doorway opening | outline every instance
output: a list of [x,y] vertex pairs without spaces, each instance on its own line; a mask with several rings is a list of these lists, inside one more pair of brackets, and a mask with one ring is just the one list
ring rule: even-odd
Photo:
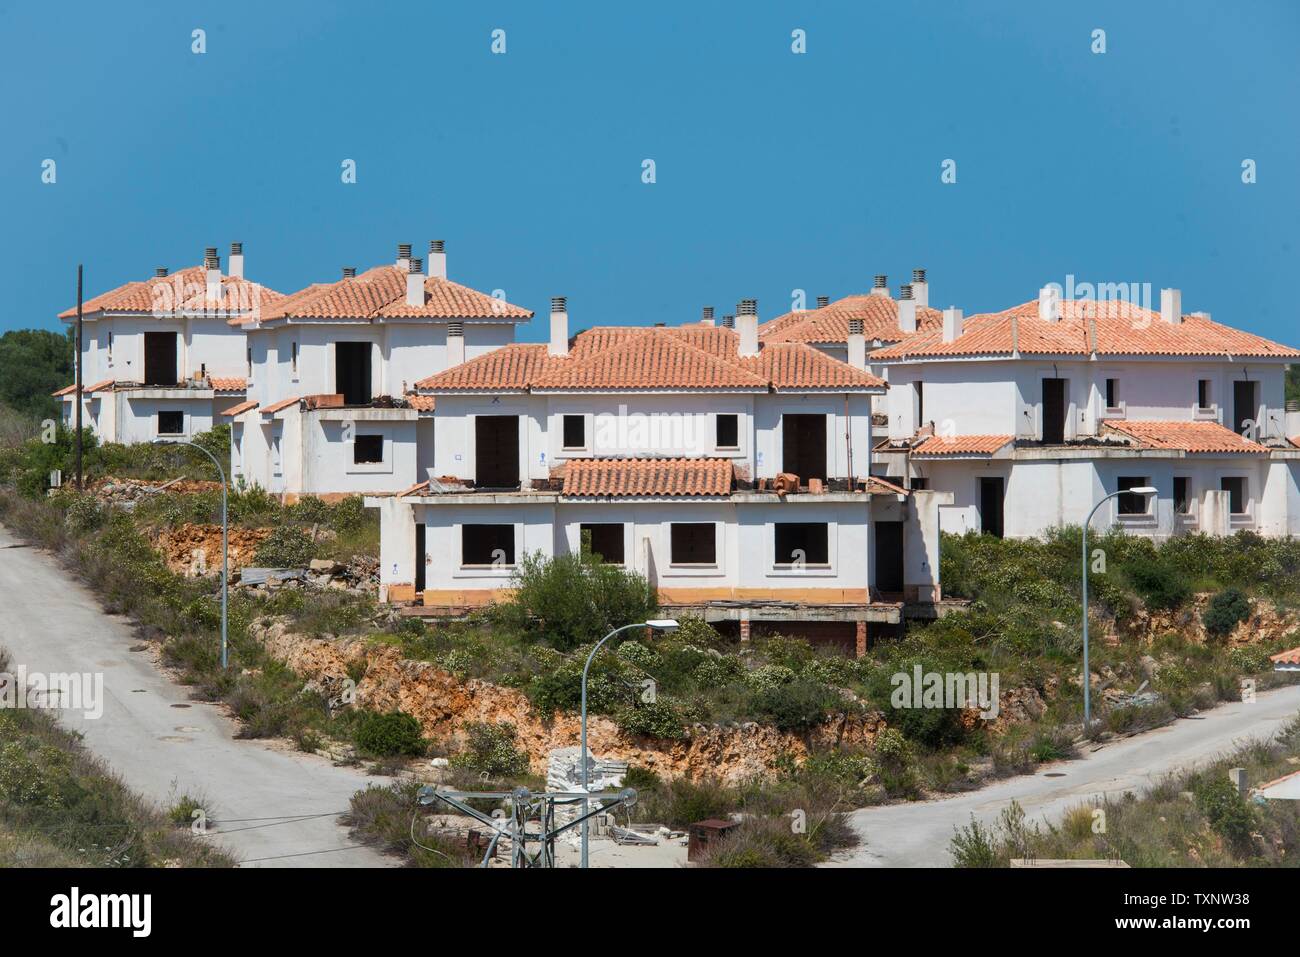
[[1004,479],[1000,477],[980,477],[979,485],[980,514],[982,533],[999,538],[1004,537]]
[[1253,428],[1257,433],[1258,391],[1258,383],[1253,381],[1234,381],[1233,386],[1233,429],[1240,435],[1244,435]]
[[177,368],[177,332],[145,332],[145,346],[144,385],[163,386],[176,386],[179,380]]
[[1043,378],[1042,383],[1043,417],[1042,442],[1046,444],[1063,444],[1065,440],[1066,406],[1066,380],[1058,378]]
[[417,594],[423,593],[426,586],[426,523],[417,523],[415,527],[415,562],[414,589]]
[[875,521],[873,525],[875,541],[875,584],[878,592],[886,594],[900,594],[904,592],[904,523],[900,521]]
[[368,405],[372,397],[371,364],[371,343],[343,341],[335,343],[335,392],[343,395],[345,405]]
[[475,484],[477,488],[490,489],[516,489],[520,486],[519,421],[517,416],[494,415],[475,416]]
[[827,480],[827,435],[826,416],[822,414],[785,414],[782,419],[783,462],[782,471],[798,475],[800,484],[806,486],[812,477],[823,481]]

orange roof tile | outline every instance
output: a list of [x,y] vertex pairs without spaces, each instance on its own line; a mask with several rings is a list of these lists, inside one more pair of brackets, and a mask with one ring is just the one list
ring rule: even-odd
[[671,459],[574,459],[565,464],[562,494],[567,497],[696,496],[724,496],[730,494],[733,475],[732,463],[727,459],[691,458]]
[[883,494],[908,495],[910,494],[907,489],[885,480],[877,476],[872,475],[867,477],[866,484],[867,491],[873,494]]
[[1300,666],[1300,647],[1272,655],[1269,659],[1277,665],[1281,665]]
[[282,410],[301,401],[298,396],[291,396],[266,406],[261,411],[261,415],[269,415]]
[[934,435],[925,439],[912,450],[914,455],[947,457],[952,456],[970,456],[993,455],[1012,442],[1014,437],[1010,435],[986,435],[944,436]]
[[210,376],[209,381],[214,390],[220,392],[241,392],[246,390],[246,380],[241,377],[224,377]]
[[[222,298],[214,301],[207,298],[206,271],[203,266],[191,266],[171,273],[165,277],[152,277],[145,281],[131,281],[83,302],[83,315],[98,313],[122,313],[160,315],[187,314],[226,318],[263,312],[285,298],[282,293],[246,279],[223,275],[221,284]],[[76,318],[75,305],[59,314],[59,318],[64,320]]]
[[[110,378],[88,386],[83,386],[84,395],[107,390],[114,385],[114,380]],[[76,388],[75,383],[58,390],[51,395],[57,397],[69,395],[75,392]]]
[[[894,342],[905,337],[898,324],[898,303],[891,296],[860,294],[845,297],[818,309],[791,312],[764,323],[760,328],[760,338],[770,342],[791,341],[811,343],[847,343],[850,319],[863,319],[865,337],[869,340],[878,339],[885,342]],[[916,310],[918,330],[942,327],[942,312],[930,307],[918,305]]]
[[1178,325],[1164,322],[1158,313],[1123,301],[1068,300],[1061,302],[1060,320],[1051,323],[1039,318],[1037,299],[1000,312],[973,316],[965,321],[963,334],[951,342],[943,342],[941,328],[917,333],[896,344],[872,352],[872,360],[1012,354],[1013,349],[1024,355],[1070,355],[1086,357],[1092,354],[1119,356],[1228,356],[1300,358],[1300,351],[1197,315],[1186,315]]
[[1249,440],[1216,422],[1194,421],[1163,421],[1103,420],[1101,424],[1137,440],[1143,445],[1153,449],[1176,450],[1192,453],[1249,454],[1268,454],[1269,448]]
[[226,409],[219,414],[226,417],[233,417],[255,408],[258,406],[258,402],[254,400],[248,400]]
[[398,318],[527,320],[533,316],[532,312],[443,278],[427,277],[425,281],[425,302],[423,306],[407,306],[406,301],[406,273],[396,266],[379,266],[353,277],[309,287],[288,296],[274,308],[263,310],[262,321],[268,321],[288,317],[300,319],[353,319]]
[[885,387],[882,380],[830,357],[802,343],[763,344],[757,356],[740,358],[738,352],[739,337],[734,330],[718,327],[690,326],[686,327],[596,327],[578,334],[572,341],[568,357],[550,357],[547,345],[517,344],[504,347],[416,383],[418,389],[432,391],[622,390],[627,389],[766,390],[831,389],[839,391],[877,390]]
[[411,408],[421,412],[430,412],[435,410],[435,398],[432,396],[424,396],[413,393],[407,393],[404,398]]

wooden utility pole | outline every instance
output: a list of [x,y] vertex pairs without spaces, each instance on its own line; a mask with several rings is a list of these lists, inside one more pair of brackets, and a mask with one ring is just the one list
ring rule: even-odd
[[83,337],[83,266],[79,263],[77,274],[77,309],[75,366],[76,370],[75,396],[76,400],[75,409],[76,484],[79,492],[83,490],[82,432],[83,398],[83,364],[82,359]]

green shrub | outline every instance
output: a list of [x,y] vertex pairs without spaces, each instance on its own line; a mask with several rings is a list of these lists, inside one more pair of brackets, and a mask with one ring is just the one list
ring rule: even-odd
[[817,683],[801,679],[795,679],[786,684],[765,686],[751,695],[748,704],[755,715],[769,722],[779,729],[787,731],[803,731],[821,724],[825,721],[829,713],[843,709],[845,701],[837,691]]
[[1191,594],[1191,589],[1184,574],[1166,562],[1153,557],[1125,569],[1129,578],[1149,609],[1158,610],[1171,610],[1179,607],[1187,601]]
[[1239,588],[1230,587],[1214,595],[1209,602],[1202,616],[1207,633],[1212,636],[1221,638],[1227,635],[1241,622],[1249,617],[1251,610],[1249,600]]
[[972,815],[970,824],[955,831],[950,843],[950,853],[954,862],[954,867],[963,868],[991,868],[999,866],[1000,862],[994,844],[994,835],[991,829],[985,827]]
[[625,733],[667,740],[680,739],[686,737],[686,729],[679,713],[670,703],[662,700],[647,703],[640,703],[620,711],[616,717],[616,724]]
[[290,525],[278,525],[256,550],[254,561],[258,567],[275,567],[286,568],[307,566],[314,555],[315,547],[309,536],[300,528]]
[[466,743],[461,752],[453,756],[449,762],[451,767],[496,777],[516,777],[527,773],[529,769],[528,757],[516,747],[516,730],[512,724],[504,722],[496,724],[477,722],[465,725]]
[[1251,845],[1251,833],[1255,826],[1255,815],[1250,806],[1227,777],[1218,775],[1204,778],[1197,782],[1193,789],[1198,809],[1205,815],[1211,827],[1238,854],[1248,853]]
[[418,755],[424,753],[425,745],[418,720],[412,716],[401,712],[374,712],[364,711],[359,714],[354,736],[358,748],[369,755],[380,757],[403,755]]

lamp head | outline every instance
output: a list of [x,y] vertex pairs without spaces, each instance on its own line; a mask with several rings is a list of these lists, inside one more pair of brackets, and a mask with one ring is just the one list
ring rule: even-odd
[[679,622],[674,619],[654,619],[646,621],[646,625],[658,631],[669,632],[679,629]]

